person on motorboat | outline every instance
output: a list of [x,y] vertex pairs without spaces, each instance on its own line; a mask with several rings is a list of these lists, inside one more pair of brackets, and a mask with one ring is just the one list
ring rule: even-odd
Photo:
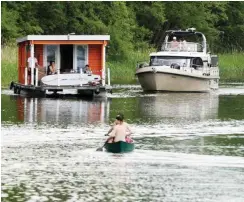
[[179,47],[179,42],[178,42],[176,37],[174,35],[173,40],[172,42],[171,40],[171,49],[173,50],[177,50]]
[[182,51],[186,51],[187,49],[187,43],[185,39],[184,38],[183,36],[180,40],[180,48]]
[[116,117],[116,119],[113,125],[106,135],[108,135],[110,136],[107,140],[108,143],[116,142],[120,141],[129,142],[129,143],[133,141],[130,137],[131,133],[132,133],[130,128],[128,124],[129,123],[124,122],[124,118],[123,114],[118,114]]

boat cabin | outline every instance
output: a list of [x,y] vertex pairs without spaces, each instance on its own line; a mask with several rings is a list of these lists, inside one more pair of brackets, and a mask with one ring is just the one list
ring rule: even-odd
[[[77,73],[81,73],[87,64],[94,75],[100,75],[103,85],[105,84],[105,61],[106,47],[110,39],[110,35],[77,35],[69,34],[67,35],[29,35],[25,37],[17,39],[18,49],[18,83],[26,85],[40,85],[35,81],[40,81],[42,77],[46,76],[48,67],[52,61],[55,63],[55,68],[58,74]],[[32,59],[33,62],[36,57],[39,66],[38,69],[32,61],[31,68],[28,65],[28,58]],[[32,69],[30,74],[28,69]]]
[[184,31],[182,30],[168,30],[166,33],[166,35],[165,40],[161,49],[163,50],[161,51],[171,51],[190,52],[198,52],[207,53],[207,45],[206,38],[204,34],[200,32],[196,32],[196,29],[194,28],[188,28],[188,29]]

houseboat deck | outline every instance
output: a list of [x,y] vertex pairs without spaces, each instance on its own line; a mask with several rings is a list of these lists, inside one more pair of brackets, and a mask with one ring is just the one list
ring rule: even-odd
[[50,96],[50,93],[56,94],[64,92],[65,90],[69,90],[72,91],[77,90],[78,93],[74,94],[77,96],[83,95],[87,95],[94,96],[94,94],[104,93],[112,93],[112,87],[109,85],[104,85],[106,86],[100,85],[93,86],[89,85],[85,85],[79,86],[80,85],[60,86],[56,86],[44,85],[40,86],[30,85],[26,85],[19,83],[15,82],[11,82],[10,87],[11,91],[13,89],[15,94],[21,94],[35,96],[39,96],[44,97],[49,94]]

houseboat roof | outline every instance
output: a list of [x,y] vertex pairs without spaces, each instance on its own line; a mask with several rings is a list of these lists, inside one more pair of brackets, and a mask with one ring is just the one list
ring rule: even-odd
[[43,41],[43,40],[48,41],[68,41],[72,40],[79,41],[102,41],[100,40],[106,41],[110,40],[110,35],[77,35],[70,34],[66,35],[28,35],[24,37],[16,39],[17,43],[21,43],[21,42],[34,40]]

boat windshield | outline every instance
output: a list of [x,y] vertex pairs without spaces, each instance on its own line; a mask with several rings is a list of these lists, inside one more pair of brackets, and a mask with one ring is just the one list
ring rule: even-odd
[[161,56],[151,56],[150,61],[150,66],[171,66],[171,64],[177,64],[181,66],[182,67],[186,66],[187,64],[187,58],[181,57],[177,57]]

